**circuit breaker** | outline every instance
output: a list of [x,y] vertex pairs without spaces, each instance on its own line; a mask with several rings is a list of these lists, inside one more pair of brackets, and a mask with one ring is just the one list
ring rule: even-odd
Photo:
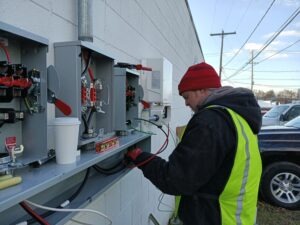
[[[113,108],[112,99],[113,94],[112,87],[113,59],[90,43],[79,41],[72,42],[68,42],[54,43],[55,68],[57,72],[59,89],[58,93],[56,93],[57,97],[66,101],[71,108],[72,112],[69,116],[76,117],[81,121],[79,138],[78,143],[79,147],[88,145],[95,142],[99,137],[107,135],[113,132],[112,122],[112,112]],[[65,116],[58,110],[56,110],[56,117]]]
[[48,45],[48,40],[44,38],[7,24],[0,22],[0,59],[0,153],[6,154],[7,152],[11,153],[13,149],[23,150],[17,159],[24,164],[46,157],[48,153],[47,144],[47,83],[46,56]]

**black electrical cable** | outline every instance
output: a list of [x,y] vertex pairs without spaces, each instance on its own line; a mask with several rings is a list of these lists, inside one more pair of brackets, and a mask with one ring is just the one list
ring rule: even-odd
[[84,133],[88,133],[88,127],[89,129],[88,124],[86,118],[83,113],[81,116],[84,126]]
[[92,52],[88,51],[88,59],[86,63],[85,61],[86,64],[84,69],[81,74],[82,77],[87,71],[91,60],[91,53]]
[[163,152],[167,147],[169,142],[169,135],[170,131],[169,126],[167,126],[168,130],[168,133],[167,133],[162,129],[162,125],[158,125],[154,123],[151,121],[145,119],[139,118],[135,118],[135,120],[139,120],[147,122],[154,125],[160,129],[161,129],[162,132],[166,135],[166,139],[165,141],[158,151],[151,156],[145,160],[129,168],[139,167],[147,163],[153,159],[159,154]]
[[87,120],[87,125],[89,129],[91,121],[91,120],[94,113],[95,111],[96,113],[96,111],[95,107],[92,107]]
[[117,168],[121,165],[122,165],[122,160],[119,161],[114,165],[108,168],[104,168],[99,166],[100,165],[94,165],[96,166],[100,169],[104,171],[109,171],[113,170]]
[[[69,199],[64,202],[68,201],[70,203],[79,195],[86,183],[90,173],[90,168],[91,167],[87,168],[85,176],[82,182],[79,187],[72,195]],[[48,211],[44,213],[40,216],[44,218],[49,216],[55,213],[55,211]],[[35,220],[31,219],[27,221],[28,224],[32,224],[36,222]],[[60,205],[56,207],[53,208],[64,208]]]
[[162,125],[159,125],[149,120],[141,118],[134,118],[134,120],[138,120],[147,122],[159,128],[160,130],[162,127]]
[[86,183],[90,173],[90,166],[89,169],[88,167],[84,178],[81,184],[78,189],[77,189],[75,193],[73,193],[73,194],[68,200],[71,202],[79,195]]
[[4,121],[0,123],[0,129],[5,123],[5,121]]
[[168,137],[167,133],[162,129],[162,125],[159,125],[149,120],[144,119],[140,118],[134,118],[134,120],[138,120],[147,122],[155,126],[161,130],[166,136],[167,137]]
[[122,162],[124,161],[122,161],[118,163],[118,166],[112,169],[110,168],[108,169],[99,167],[98,165],[94,165],[93,168],[98,172],[102,174],[109,175],[110,175],[120,172],[126,168],[126,165]]
[[[140,118],[133,118],[136,120],[144,121],[149,123],[157,127],[158,128],[165,134],[167,142],[166,140],[166,143],[165,141],[166,145],[163,149],[158,152],[158,154],[164,151],[168,145],[168,141],[169,135],[162,129],[162,125],[159,125],[149,120],[144,119]],[[169,134],[169,132],[169,128],[167,125],[168,131]]]

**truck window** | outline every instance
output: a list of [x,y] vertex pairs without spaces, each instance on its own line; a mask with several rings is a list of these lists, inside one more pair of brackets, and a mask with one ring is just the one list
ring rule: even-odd
[[294,106],[292,107],[291,107],[289,111],[288,111],[284,117],[286,121],[287,121],[291,120],[299,115],[300,115],[300,106]]
[[264,117],[275,118],[280,116],[289,106],[285,105],[279,105],[277,106],[276,106],[269,110],[264,116]]

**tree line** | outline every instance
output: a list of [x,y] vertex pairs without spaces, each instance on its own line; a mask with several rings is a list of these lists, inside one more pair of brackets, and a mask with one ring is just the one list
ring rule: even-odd
[[254,93],[257,99],[261,100],[265,100],[275,102],[279,104],[283,104],[290,103],[294,101],[300,101],[300,89],[295,91],[289,90],[284,90],[280,91],[277,93],[276,94],[274,90],[265,91],[267,92],[260,90],[254,90]]

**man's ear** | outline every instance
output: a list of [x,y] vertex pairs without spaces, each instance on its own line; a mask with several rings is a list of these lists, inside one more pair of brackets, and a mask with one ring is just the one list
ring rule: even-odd
[[202,94],[206,94],[206,95],[210,93],[210,90],[208,89],[202,89],[200,90]]
[[201,89],[199,90],[195,90],[195,92],[197,96],[202,95],[205,93],[205,89]]

